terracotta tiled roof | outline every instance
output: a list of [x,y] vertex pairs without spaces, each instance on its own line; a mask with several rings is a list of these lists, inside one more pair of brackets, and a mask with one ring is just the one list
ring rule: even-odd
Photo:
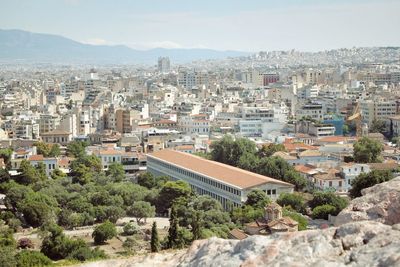
[[395,169],[399,167],[399,164],[398,164],[394,162],[388,162],[384,163],[370,163],[368,164],[372,170],[391,170]]
[[31,156],[30,156],[28,160],[31,161],[43,161],[44,159],[43,155],[33,155]]
[[285,148],[287,151],[300,150],[318,150],[318,147],[314,146],[307,145],[303,143],[284,143]]
[[299,172],[308,174],[308,172],[314,169],[316,169],[308,166],[302,165],[297,165],[293,168],[295,168],[295,170]]
[[246,234],[240,230],[235,228],[236,229],[232,229],[229,233],[230,235],[236,239],[241,240],[242,240],[248,237],[247,234]]
[[187,153],[166,149],[149,154],[148,156],[182,167],[207,176],[220,181],[234,186],[241,189],[250,188],[269,183],[290,187],[293,187],[293,185],[279,180],[240,169],[232,166],[209,160]]

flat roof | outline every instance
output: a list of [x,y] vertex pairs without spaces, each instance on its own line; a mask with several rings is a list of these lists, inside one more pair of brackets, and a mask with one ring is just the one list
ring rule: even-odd
[[187,153],[168,149],[164,149],[147,155],[172,164],[204,175],[241,189],[251,188],[268,183],[278,184],[284,186],[294,187],[294,185],[276,179],[251,172],[225,164],[209,160]]

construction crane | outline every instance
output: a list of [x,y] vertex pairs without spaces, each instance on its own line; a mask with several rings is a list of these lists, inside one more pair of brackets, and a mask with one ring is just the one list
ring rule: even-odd
[[352,122],[354,121],[356,125],[356,135],[357,137],[361,137],[362,135],[362,121],[361,110],[359,102],[358,101],[352,115],[351,116],[347,118],[347,122]]

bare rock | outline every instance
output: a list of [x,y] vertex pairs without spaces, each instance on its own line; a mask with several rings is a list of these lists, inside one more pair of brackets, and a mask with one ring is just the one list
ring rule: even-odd
[[390,181],[376,185],[372,187],[362,190],[362,196],[351,201],[350,205],[341,212],[338,215],[335,220],[335,227],[349,222],[369,220],[372,221],[377,221],[386,224],[392,225],[400,222],[400,177],[396,177]]

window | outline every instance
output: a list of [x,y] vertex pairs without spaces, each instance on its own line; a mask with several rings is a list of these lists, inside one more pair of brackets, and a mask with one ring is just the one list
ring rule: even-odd
[[272,189],[272,194],[275,195],[276,193],[276,189]]
[[267,190],[267,195],[271,195],[271,190]]
[[332,181],[329,181],[329,187],[332,187]]

